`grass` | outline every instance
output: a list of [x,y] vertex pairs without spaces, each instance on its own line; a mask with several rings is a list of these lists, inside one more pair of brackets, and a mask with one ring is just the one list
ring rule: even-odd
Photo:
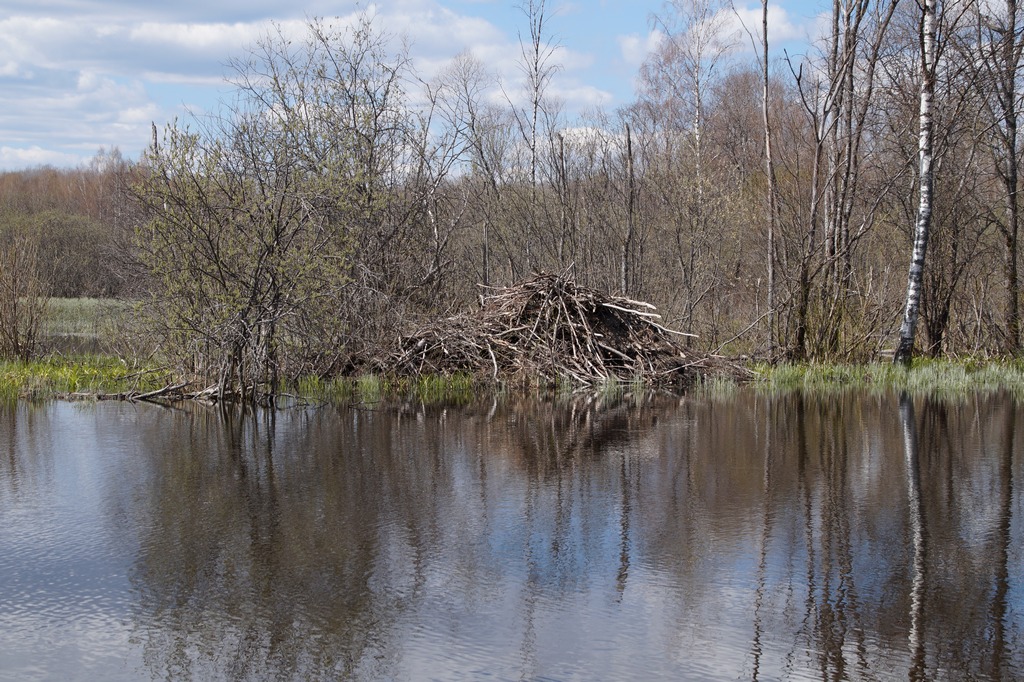
[[727,377],[712,376],[696,384],[689,392],[692,396],[714,400],[720,400],[732,398],[741,387],[734,379]]
[[23,398],[34,400],[58,397],[77,393],[102,394],[113,394],[134,391],[144,392],[162,387],[170,381],[170,376],[156,368],[132,366],[116,358],[105,356],[88,355],[73,357],[53,356],[28,362],[14,361],[0,361],[0,397],[7,401]]
[[[884,362],[859,365],[807,364],[753,365],[756,378],[752,385],[757,391],[782,392],[834,393],[851,390],[906,391],[914,395],[957,396],[980,392],[1006,391],[1024,400],[1024,360],[938,360],[919,358],[909,370]],[[21,398],[35,400],[64,397],[70,394],[112,394],[156,390],[174,381],[167,372],[151,366],[144,367],[104,355],[54,356],[28,362],[0,361],[0,401],[9,402]],[[299,396],[305,401],[334,404],[375,404],[380,402],[413,400],[426,403],[468,404],[482,395],[515,389],[498,385],[482,384],[470,374],[428,375],[412,378],[368,374],[353,378],[324,379],[306,376],[294,385],[280,387],[281,393]],[[723,399],[733,396],[742,386],[729,378],[710,377],[689,391],[696,398]],[[609,381],[592,389],[602,399],[619,399],[627,395],[641,396],[651,388],[642,382]],[[71,319],[82,319],[72,308]]]
[[302,398],[318,402],[338,404],[372,404],[390,400],[404,400],[413,399],[428,403],[450,402],[455,403],[467,403],[479,395],[479,386],[472,376],[467,374],[443,375],[425,375],[415,378],[391,378],[376,374],[367,374],[352,378],[341,378],[326,380],[316,377],[306,377],[299,380],[296,386],[282,392],[294,391]]
[[105,302],[99,299],[91,298],[54,298],[49,300],[47,313],[43,322],[42,331],[48,335],[98,335],[100,328],[101,313]]
[[[54,357],[29,363],[0,362],[0,398],[10,400],[19,396],[35,398],[82,392],[104,393],[155,390],[171,380],[154,372],[139,374],[139,368],[114,358],[80,353],[97,353],[111,346],[110,320],[127,304],[121,302],[91,298],[51,298],[42,330],[47,346],[76,356]],[[969,359],[939,360],[917,357],[909,371],[887,362],[856,365],[808,364],[754,365],[756,390],[830,392],[850,390],[907,391],[915,394],[960,395],[970,392],[1004,390],[1024,398],[1024,359],[984,360]],[[429,402],[467,402],[482,392],[516,388],[499,386],[483,386],[470,375],[426,375],[416,378],[396,378],[370,374],[352,378],[326,380],[315,377],[302,378],[295,386],[281,388],[282,393],[293,393],[312,401],[332,403],[374,403],[392,399],[413,399]],[[734,380],[711,376],[690,390],[692,395],[713,398],[728,398],[739,388]],[[624,382],[611,380],[593,388],[597,393],[608,397],[642,393],[648,388],[642,381]],[[570,381],[556,382],[555,393],[575,393],[578,387]]]
[[111,346],[113,322],[117,315],[125,310],[128,304],[117,300],[90,298],[54,298],[49,300],[46,313],[40,329],[44,345],[50,349],[66,353],[95,353]]
[[816,393],[848,390],[905,391],[912,394],[931,395],[961,395],[972,392],[987,392],[1003,390],[1024,398],[1024,363],[1020,360],[989,360],[961,359],[955,360],[916,358],[909,369],[885,362],[860,365],[784,364],[775,366],[759,365],[753,368],[757,376],[755,388],[780,392],[800,390]]

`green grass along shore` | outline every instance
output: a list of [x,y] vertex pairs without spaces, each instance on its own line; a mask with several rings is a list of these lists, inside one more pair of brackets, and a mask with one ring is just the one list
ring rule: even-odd
[[[850,390],[903,391],[919,395],[954,396],[977,392],[1005,391],[1024,398],[1024,360],[946,360],[916,359],[909,370],[885,362],[857,365],[809,364],[750,365],[754,376],[749,387],[756,391],[826,393]],[[23,399],[99,398],[121,394],[154,391],[175,382],[174,376],[165,368],[136,363],[105,355],[55,356],[26,362],[0,360],[0,399],[8,401]],[[280,387],[280,393],[300,402],[353,403],[371,403],[390,398],[413,397],[429,402],[445,400],[469,400],[482,393],[502,389],[500,385],[484,384],[467,375],[442,376],[426,375],[416,378],[392,378],[374,375],[326,380],[314,377],[304,378],[295,384]],[[734,380],[722,378],[713,378],[691,390],[694,395],[727,395],[741,387]],[[644,387],[630,383],[610,382],[595,389],[601,393],[636,392]]]
[[[0,400],[40,400],[67,397],[97,397],[154,391],[176,382],[171,372],[155,363],[121,359],[108,352],[116,335],[111,320],[126,309],[126,303],[96,299],[54,299],[50,299],[42,334],[64,348],[65,354],[51,354],[30,362],[0,361]],[[915,394],[958,396],[974,392],[1005,391],[1024,397],[1024,359],[967,359],[939,360],[917,358],[909,371],[885,361],[867,364],[751,364],[753,379],[749,386],[756,391],[830,393],[852,390],[905,391]],[[467,401],[498,391],[517,391],[516,387],[482,381],[468,375],[442,376],[428,375],[412,378],[369,375],[325,380],[315,377],[303,378],[295,384],[279,386],[279,392],[292,397],[294,402],[347,403],[372,403],[391,398],[417,398],[428,402]],[[694,396],[727,396],[740,388],[735,379],[713,376],[689,391]],[[610,381],[593,389],[605,395],[643,394],[650,388],[639,383]],[[556,388],[556,392],[573,392],[576,388],[567,384]]]

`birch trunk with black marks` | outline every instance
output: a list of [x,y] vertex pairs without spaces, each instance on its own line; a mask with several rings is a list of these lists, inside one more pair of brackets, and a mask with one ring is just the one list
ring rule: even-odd
[[901,326],[899,342],[894,357],[894,363],[909,366],[912,358],[915,335],[919,315],[922,287],[922,282],[932,216],[933,184],[933,113],[936,69],[936,26],[937,0],[923,0],[920,24],[921,62],[920,106],[919,115],[919,205],[915,228],[912,255],[908,278],[905,310]]

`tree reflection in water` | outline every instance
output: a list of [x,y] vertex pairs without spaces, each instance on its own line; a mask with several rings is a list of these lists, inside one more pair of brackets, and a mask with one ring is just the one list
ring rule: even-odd
[[[952,403],[850,393],[823,397],[742,392],[729,399],[621,396],[491,402],[467,406],[230,413],[188,408],[142,420],[140,453],[150,470],[119,501],[140,538],[131,573],[134,637],[152,677],[189,678],[418,679],[425,677],[567,678],[848,679],[966,677],[1008,680],[1023,675],[1021,535],[1016,428],[1022,412],[1004,396],[977,395]],[[23,466],[4,464],[4,485],[11,489]]]
[[913,567],[910,596],[910,621],[909,642],[912,663],[909,678],[915,682],[927,679],[927,671],[924,638],[925,597],[927,573],[926,557],[927,541],[924,504],[922,500],[919,446],[913,400],[904,392],[900,397],[900,413],[904,445],[904,455],[906,462],[907,495],[913,554]]

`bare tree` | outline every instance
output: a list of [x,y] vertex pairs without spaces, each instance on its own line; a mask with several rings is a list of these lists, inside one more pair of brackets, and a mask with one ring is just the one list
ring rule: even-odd
[[232,392],[247,400],[275,393],[282,377],[335,372],[347,346],[374,343],[402,319],[402,303],[438,275],[447,236],[442,233],[438,189],[452,159],[450,135],[428,144],[425,131],[431,129],[429,108],[418,120],[405,104],[409,60],[403,50],[389,52],[387,39],[366,18],[352,29],[337,30],[318,21],[309,23],[305,44],[297,48],[280,31],[265,38],[246,59],[235,62],[238,99],[219,116],[199,121],[197,131],[171,126],[146,161],[148,169],[135,191],[150,220],[140,232],[139,254],[154,280],[151,323],[162,330],[166,348],[195,379],[213,382],[222,398]]
[[[871,226],[888,186],[879,187],[879,197],[864,196],[860,182],[862,169],[866,161],[865,140],[870,138],[868,117],[873,106],[876,68],[898,0],[888,0],[876,8],[867,2],[834,1],[832,9],[831,31],[820,64],[809,61],[791,67],[812,135],[810,184],[802,234],[794,306],[794,330],[790,351],[792,357],[802,359],[813,353],[836,353],[838,346],[852,272],[852,247]],[[815,280],[822,273],[828,274],[820,288],[821,322],[816,348],[810,350],[808,336],[811,331],[811,308]],[[857,208],[862,213],[855,222]]]
[[41,339],[42,325],[49,303],[48,287],[41,273],[38,236],[19,230],[8,230],[10,234],[0,233],[0,358],[10,358],[27,361],[38,351]]
[[[725,198],[731,189],[719,163],[724,151],[708,142],[708,121],[715,111],[714,92],[738,35],[727,30],[727,5],[716,0],[673,0],[652,22],[666,36],[641,67],[640,106],[634,116],[635,128],[641,128],[641,120],[654,129],[652,150],[642,159],[646,170],[646,195],[654,207],[648,209],[646,220],[656,220],[667,241],[658,245],[659,251],[670,250],[665,264],[674,271],[672,291],[680,303],[683,330],[693,334],[699,310],[711,302],[711,292],[722,284],[724,274],[720,268],[721,234],[725,227]],[[664,209],[655,217],[650,214],[659,207]]]
[[1020,111],[1019,74],[1024,46],[1024,33],[1021,29],[1021,8],[1016,0],[1005,0],[1001,7],[996,3],[972,3],[975,33],[963,44],[965,60],[977,67],[978,75],[976,82],[990,120],[987,138],[996,180],[1001,189],[1001,200],[991,204],[990,218],[1003,239],[1003,270],[1006,284],[1003,308],[1004,348],[1010,352],[1019,352],[1021,341],[1021,324],[1019,307],[1018,240],[1020,221],[1020,204],[1018,196],[1020,169],[1018,130]]
[[768,356],[774,355],[777,341],[778,320],[776,294],[777,277],[776,268],[778,259],[777,250],[777,240],[779,229],[780,202],[773,149],[773,131],[770,107],[770,73],[768,27],[768,0],[762,0],[762,23],[761,27],[759,64],[761,71],[762,99],[762,121],[764,137],[765,163],[767,182],[768,221],[767,226],[767,313],[769,321],[768,328]]
[[539,184],[542,152],[541,145],[546,137],[543,128],[550,130],[556,127],[557,109],[549,99],[548,90],[552,80],[561,67],[554,59],[559,45],[548,32],[547,26],[550,16],[547,11],[546,0],[527,0],[517,6],[528,20],[529,32],[526,38],[520,32],[520,55],[519,66],[525,77],[524,93],[527,101],[525,106],[513,106],[512,110],[520,136],[528,154],[527,171],[528,175],[527,232],[525,243],[525,266],[527,270],[535,269],[536,261],[533,242],[539,231],[541,188]]

